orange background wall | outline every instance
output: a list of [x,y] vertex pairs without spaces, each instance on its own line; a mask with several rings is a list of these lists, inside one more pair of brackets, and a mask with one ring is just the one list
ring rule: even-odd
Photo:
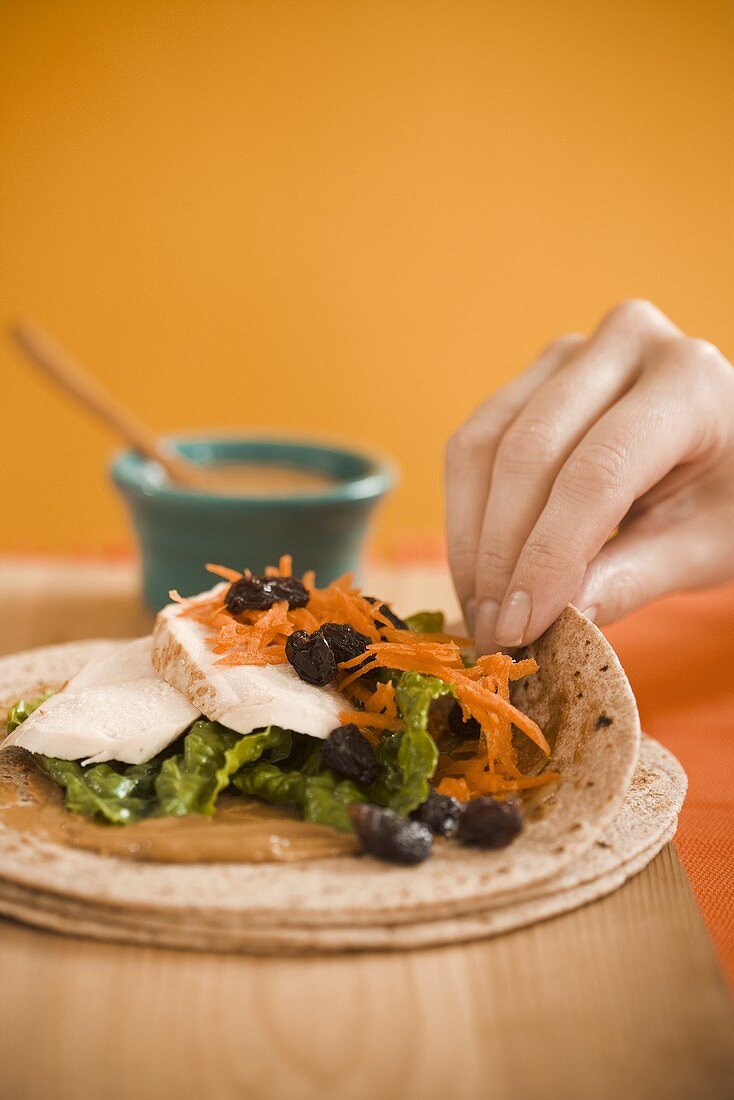
[[[734,21],[732,4],[708,2],[444,3],[256,0],[5,1],[0,7],[2,125],[0,319],[29,314],[58,334],[107,384],[161,430],[212,427],[283,428],[344,437],[390,451],[404,467],[403,486],[383,512],[377,532],[381,546],[441,530],[441,442],[478,401],[560,330],[588,328],[613,301],[630,294],[651,297],[681,325],[734,353],[734,132]],[[3,335],[0,345],[1,452],[0,547],[89,548],[118,544],[127,536],[122,510],[106,486],[104,467],[113,439],[28,371]]]

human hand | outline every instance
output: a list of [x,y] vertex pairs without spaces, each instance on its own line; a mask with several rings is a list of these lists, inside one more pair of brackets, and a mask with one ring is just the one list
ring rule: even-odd
[[634,300],[620,304],[607,315],[590,338],[569,335],[552,343],[525,372],[495,393],[450,437],[446,454],[446,503],[449,558],[457,593],[480,652],[528,643],[538,637],[570,601],[601,625],[616,620],[647,601],[677,589],[717,584],[734,576],[734,370],[721,353],[706,341],[688,338],[650,303]]

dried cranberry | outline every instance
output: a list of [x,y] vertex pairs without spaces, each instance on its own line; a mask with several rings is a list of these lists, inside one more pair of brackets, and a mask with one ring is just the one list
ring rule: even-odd
[[368,786],[377,779],[380,768],[372,747],[369,742],[353,723],[335,728],[331,733],[322,746],[322,759],[325,765],[339,775],[352,780],[362,786]]
[[523,826],[522,812],[517,802],[513,800],[502,801],[489,796],[484,796],[471,801],[467,804],[460,819],[457,831],[458,838],[464,843],[490,849],[498,849],[509,845],[521,831]]
[[456,831],[463,809],[462,804],[455,798],[439,794],[438,792],[432,790],[425,802],[412,812],[411,819],[419,822],[428,827],[433,834],[446,837],[450,836]]
[[370,638],[362,634],[349,625],[332,622],[326,622],[320,628],[320,632],[325,638],[333,652],[338,663],[343,663],[364,653],[371,642]]
[[321,633],[317,631],[311,634],[301,630],[289,635],[285,645],[285,655],[301,680],[316,686],[325,686],[335,679],[338,669],[336,657]]
[[402,630],[409,630],[408,625],[394,613],[390,607],[384,603],[380,603],[375,597],[365,596],[364,598],[371,604],[379,604],[378,613],[386,623],[390,623],[394,628]]
[[466,739],[474,740],[478,739],[481,733],[481,727],[478,721],[473,717],[467,720],[464,719],[461,707],[457,702],[452,707],[448,716],[448,726],[452,733],[461,738]]
[[311,595],[301,582],[296,577],[270,576],[252,576],[242,578],[231,585],[226,594],[225,603],[231,614],[235,615],[252,610],[267,610],[278,602],[287,601],[289,610],[306,606]]
[[364,848],[371,854],[381,859],[404,864],[416,864],[426,860],[432,851],[433,837],[429,829],[421,823],[404,818],[392,810],[365,803],[354,803],[347,808],[355,830]]

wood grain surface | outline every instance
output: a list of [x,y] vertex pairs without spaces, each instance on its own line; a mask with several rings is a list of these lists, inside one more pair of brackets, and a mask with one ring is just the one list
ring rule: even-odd
[[[730,1100],[734,1095],[734,1011],[690,890],[673,849],[668,847],[645,871],[608,898],[570,914],[484,943],[426,951],[308,959],[269,959],[200,955],[102,944],[56,936],[0,921],[0,1095],[5,1100],[116,1100],[122,1098],[324,1100],[501,1098],[505,1100]],[[123,635],[145,628],[128,566],[72,567],[60,587],[58,567],[35,563],[19,581],[17,567],[0,568],[0,647],[3,651],[87,635]],[[385,575],[379,594],[415,589],[401,604],[446,603],[445,577]],[[71,615],[73,589],[83,594],[81,614]]]
[[674,1100],[728,1100],[734,1083],[734,1038],[731,1006],[677,858],[669,847],[648,869],[608,899],[552,921],[481,944],[394,955],[272,960],[209,956],[101,945],[0,924],[2,1095],[9,1100],[91,1100],[139,1097],[359,1100],[363,1098],[559,1098]]

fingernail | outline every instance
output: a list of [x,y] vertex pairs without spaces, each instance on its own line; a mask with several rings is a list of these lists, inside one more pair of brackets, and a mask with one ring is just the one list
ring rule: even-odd
[[595,622],[598,611],[598,607],[595,605],[593,605],[580,611],[580,613],[592,622]]
[[464,617],[466,625],[470,633],[474,632],[476,612],[476,599],[472,597],[467,600],[464,606]]
[[495,637],[495,628],[500,609],[500,605],[498,601],[490,599],[485,599],[480,604],[476,622],[476,627],[475,634],[482,644],[482,646],[492,644]]
[[500,645],[512,647],[521,645],[530,620],[532,609],[532,602],[530,593],[522,589],[518,589],[509,594],[503,603],[495,629],[495,638]]

